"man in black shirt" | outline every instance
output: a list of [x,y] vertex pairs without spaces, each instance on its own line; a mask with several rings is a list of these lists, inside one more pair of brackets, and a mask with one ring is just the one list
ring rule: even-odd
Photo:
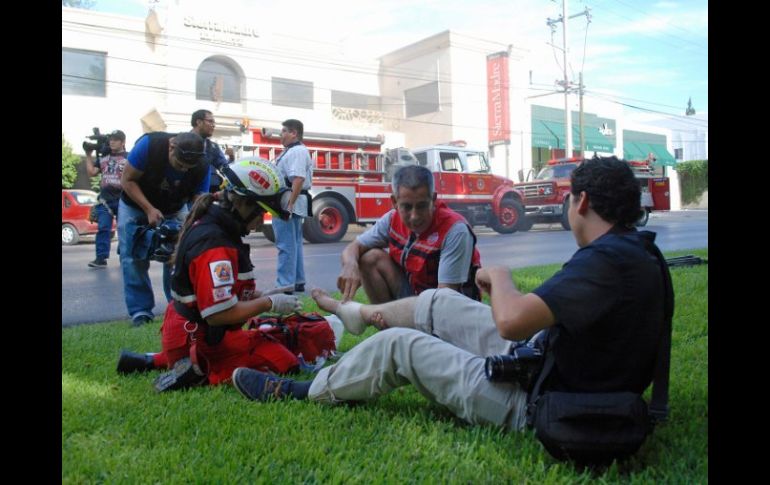
[[379,305],[364,305],[354,302],[342,303],[315,289],[312,294],[322,309],[336,313],[351,333],[359,334],[367,324],[389,330],[378,332],[346,353],[337,363],[321,370],[312,382],[297,382],[239,367],[233,374],[234,385],[247,399],[260,400],[282,395],[330,403],[371,399],[410,382],[429,399],[446,406],[457,416],[471,423],[490,423],[511,430],[522,429],[526,423],[527,391],[516,382],[486,380],[484,369],[485,357],[510,351],[513,341],[525,339],[548,328],[556,363],[544,388],[576,392],[642,391],[650,384],[664,321],[664,289],[659,262],[652,253],[655,233],[637,231],[634,225],[640,214],[640,187],[628,164],[613,157],[585,160],[573,172],[568,218],[579,249],[560,271],[531,293],[522,294],[515,288],[509,267],[484,267],[477,272],[476,284],[490,296],[491,307],[467,298],[450,289],[426,290],[418,296]]

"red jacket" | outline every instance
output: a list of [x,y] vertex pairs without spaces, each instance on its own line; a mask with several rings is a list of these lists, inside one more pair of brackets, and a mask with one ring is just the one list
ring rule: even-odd
[[[464,217],[446,206],[444,202],[436,202],[434,216],[431,224],[417,239],[411,247],[408,253],[404,256],[404,249],[410,240],[411,232],[404,224],[397,211],[394,211],[389,228],[389,254],[393,261],[405,271],[409,282],[416,295],[427,289],[438,287],[438,271],[442,244],[451,227],[458,221],[468,224]],[[480,255],[476,246],[476,238],[470,226],[468,226],[474,242],[473,253],[469,270],[469,279],[465,284],[476,285],[471,279],[473,273],[471,269],[480,267]]]

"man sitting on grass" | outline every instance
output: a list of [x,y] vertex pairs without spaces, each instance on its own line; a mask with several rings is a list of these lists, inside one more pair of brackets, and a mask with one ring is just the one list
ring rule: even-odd
[[516,382],[487,381],[484,374],[485,356],[508,353],[514,340],[525,339],[544,329],[549,329],[548,352],[554,352],[555,365],[543,388],[571,392],[602,392],[629,391],[640,394],[651,383],[661,336],[665,328],[663,276],[671,278],[654,255],[659,254],[652,231],[637,231],[634,224],[640,213],[640,187],[627,163],[612,157],[587,160],[573,171],[568,218],[579,249],[561,270],[529,294],[521,294],[513,284],[510,269],[502,267],[481,268],[476,275],[477,286],[490,295],[491,307],[467,298],[449,289],[430,289],[417,296],[378,305],[364,305],[354,302],[341,303],[317,289],[312,293],[320,308],[338,315],[349,332],[360,335],[370,324],[382,330],[354,347],[335,364],[321,370],[312,381],[298,382],[245,368],[236,368],[231,377],[236,388],[248,399],[264,401],[272,396],[314,400],[329,403],[372,399],[411,382],[424,396],[449,408],[454,414],[472,424],[490,423],[512,431],[525,427],[527,391]]

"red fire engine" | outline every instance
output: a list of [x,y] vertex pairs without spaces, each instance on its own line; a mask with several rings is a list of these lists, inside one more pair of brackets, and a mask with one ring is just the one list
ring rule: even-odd
[[[584,160],[579,157],[549,160],[544,168],[535,176],[534,180],[515,184],[516,188],[523,192],[526,216],[519,229],[524,231],[529,230],[534,223],[542,222],[547,223],[560,222],[565,230],[569,230],[569,223],[567,217],[569,202],[567,198],[571,188],[570,176],[572,171]],[[636,225],[641,226],[646,225],[649,218],[649,213],[654,210],[670,210],[670,202],[669,181],[668,177],[657,177],[648,161],[628,161],[631,167],[640,183],[642,191],[641,198],[641,205],[645,210]]]
[[[373,223],[391,209],[391,177],[400,166],[415,164],[426,166],[433,172],[438,198],[465,216],[471,225],[484,224],[501,233],[513,233],[524,214],[521,194],[514,189],[512,181],[489,173],[489,165],[484,152],[469,150],[457,143],[420,148],[413,153],[404,148],[383,150],[384,136],[373,137],[305,132],[303,140],[315,164],[311,190],[313,216],[305,219],[303,230],[304,239],[312,243],[336,242],[343,237],[351,223],[363,226]],[[284,150],[280,142],[280,130],[270,128],[252,129],[253,144],[242,146],[242,155],[251,155],[273,160]],[[266,238],[275,241],[269,214],[263,230]]]

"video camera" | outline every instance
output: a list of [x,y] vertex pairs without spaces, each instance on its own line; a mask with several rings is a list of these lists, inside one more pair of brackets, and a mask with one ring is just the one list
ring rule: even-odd
[[85,137],[90,140],[94,140],[94,144],[85,140],[82,145],[83,149],[86,153],[95,150],[98,157],[109,154],[111,151],[109,144],[109,135],[100,134],[100,129],[97,127],[93,127],[93,134]]
[[169,261],[174,251],[181,227],[181,223],[175,219],[164,219],[162,223],[157,227],[146,225],[138,227],[133,237],[132,255],[134,259],[146,261],[156,261],[165,263]]

